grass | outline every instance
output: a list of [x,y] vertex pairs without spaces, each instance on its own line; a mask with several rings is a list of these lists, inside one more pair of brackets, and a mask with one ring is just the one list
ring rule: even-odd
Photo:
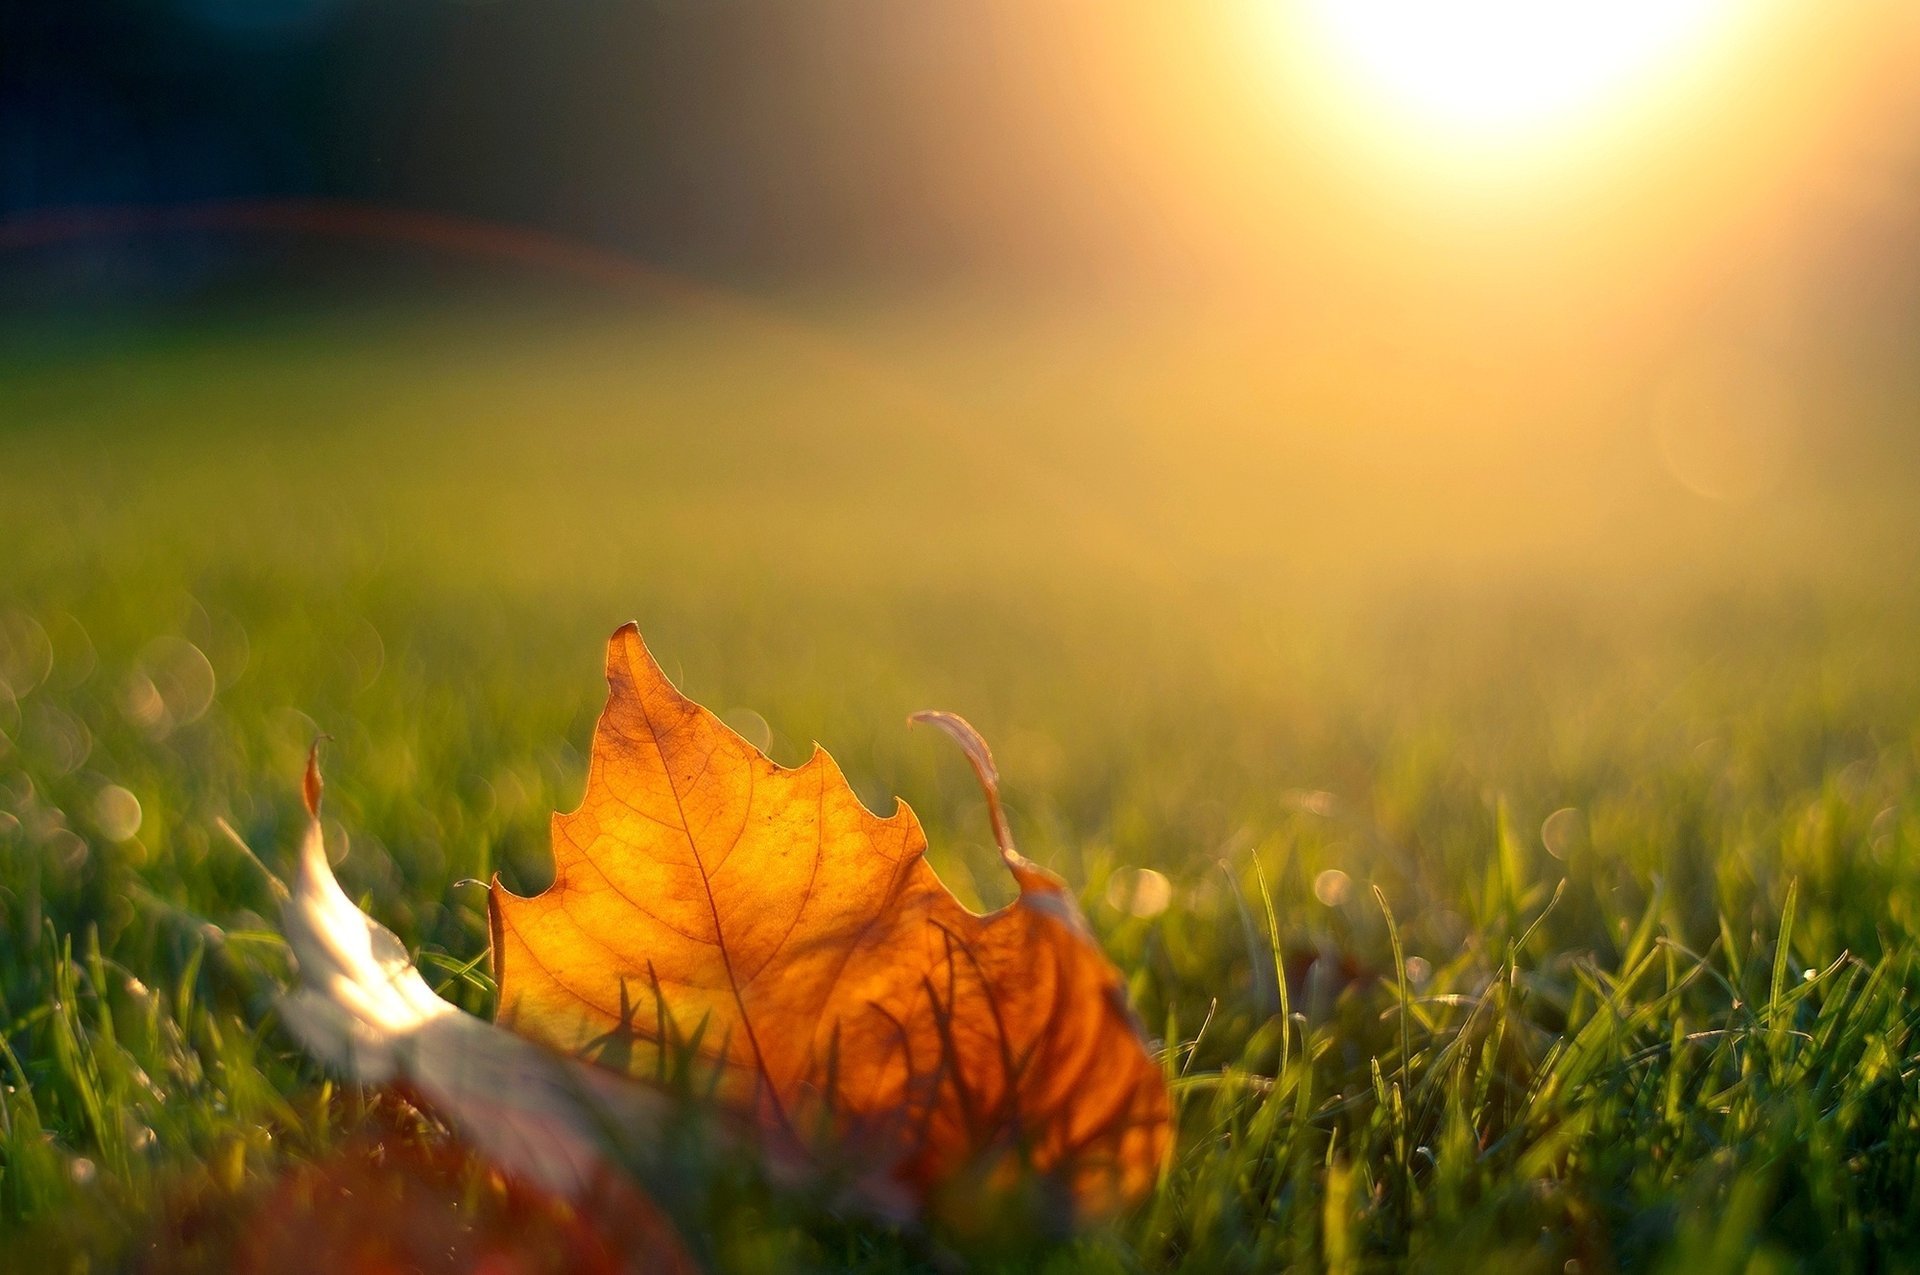
[[[543,884],[547,813],[578,801],[605,635],[631,617],[684,688],[788,763],[820,739],[873,806],[903,794],[926,822],[940,873],[975,904],[1008,897],[966,768],[905,714],[927,706],[963,711],[996,745],[1021,848],[1068,876],[1164,1053],[1181,1112],[1178,1151],[1158,1195],[1112,1230],[1065,1246],[884,1235],[734,1177],[669,1207],[710,1269],[984,1267],[1137,1270],[1893,1270],[1920,1267],[1920,803],[1920,596],[1907,475],[1810,442],[1801,468],[1762,503],[1719,507],[1678,489],[1617,400],[1544,430],[1495,416],[1431,427],[1412,400],[1338,429],[1328,390],[1302,389],[1227,317],[1172,323],[971,307],[819,308],[807,324],[727,302],[595,308],[531,294],[491,300],[260,304],[15,324],[0,434],[0,1249],[26,1269],[222,1269],[278,1251],[310,1255],[359,1215],[304,1177],[379,1140],[436,1155],[432,1131],[386,1100],[333,1086],[274,1025],[273,998],[288,973],[264,879],[218,828],[224,819],[276,870],[291,862],[304,748],[329,732],[329,836],[352,847],[340,875],[463,1005],[487,1011],[481,878]],[[571,1223],[461,1165],[424,1172],[404,1208],[468,1259],[481,1235],[579,1266]],[[1132,908],[1142,867],[1172,882],[1167,909]]]

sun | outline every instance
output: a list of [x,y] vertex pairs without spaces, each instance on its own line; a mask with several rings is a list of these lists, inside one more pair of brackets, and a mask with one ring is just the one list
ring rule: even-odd
[[1545,138],[1667,88],[1707,51],[1756,0],[1299,0],[1297,35],[1306,36],[1330,73],[1371,96],[1423,140],[1499,148]]

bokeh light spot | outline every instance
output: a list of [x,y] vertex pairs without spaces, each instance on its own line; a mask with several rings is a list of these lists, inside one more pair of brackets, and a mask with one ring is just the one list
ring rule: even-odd
[[1149,919],[1163,913],[1171,904],[1173,892],[1171,881],[1163,874],[1150,868],[1120,868],[1110,877],[1106,892],[1107,902],[1116,909],[1138,918]]
[[1586,841],[1586,825],[1584,815],[1576,808],[1569,807],[1556,810],[1543,821],[1541,836],[1544,847],[1557,860],[1566,861]]
[[96,795],[93,806],[93,822],[103,835],[115,842],[127,842],[138,833],[142,822],[142,808],[136,796],[126,788],[109,784]]
[[1330,868],[1318,873],[1313,884],[1313,892],[1318,901],[1329,908],[1344,904],[1351,894],[1352,884],[1349,874],[1337,868]]
[[1734,502],[1752,500],[1772,490],[1784,478],[1799,428],[1793,390],[1776,362],[1753,351],[1731,345],[1693,353],[1671,369],[1658,389],[1650,418],[1658,450],[1669,471],[1685,488],[1707,499]]

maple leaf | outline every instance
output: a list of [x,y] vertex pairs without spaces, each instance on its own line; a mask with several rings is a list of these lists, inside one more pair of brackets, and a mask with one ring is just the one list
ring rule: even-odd
[[1020,890],[1016,902],[985,916],[964,909],[925,861],[925,835],[903,802],[885,819],[866,811],[823,749],[794,770],[778,766],[669,683],[630,624],[608,644],[609,701],[595,731],[586,795],[578,811],[554,817],[555,880],[543,894],[523,899],[494,880],[489,905],[500,1025],[640,1079],[664,1076],[674,1055],[694,1052],[712,1068],[715,1096],[775,1146],[836,1149],[843,1162],[883,1165],[883,1176],[916,1203],[957,1181],[1010,1186],[1026,1169],[1058,1188],[1070,1216],[1101,1215],[1143,1196],[1156,1178],[1170,1142],[1167,1086],[1125,1004],[1120,977],[1098,949],[1060,879],[1015,853],[1000,812],[991,755],[972,728],[949,714],[922,715],[961,739],[987,792],[1003,859]]

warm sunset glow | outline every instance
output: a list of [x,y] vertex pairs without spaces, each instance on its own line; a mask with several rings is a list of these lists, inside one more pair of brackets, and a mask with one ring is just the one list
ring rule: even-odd
[[1494,148],[1539,140],[1617,108],[1626,109],[1672,86],[1732,28],[1735,16],[1757,6],[1737,0],[1303,0],[1304,36],[1324,47],[1329,69],[1385,102],[1408,129],[1430,141]]

